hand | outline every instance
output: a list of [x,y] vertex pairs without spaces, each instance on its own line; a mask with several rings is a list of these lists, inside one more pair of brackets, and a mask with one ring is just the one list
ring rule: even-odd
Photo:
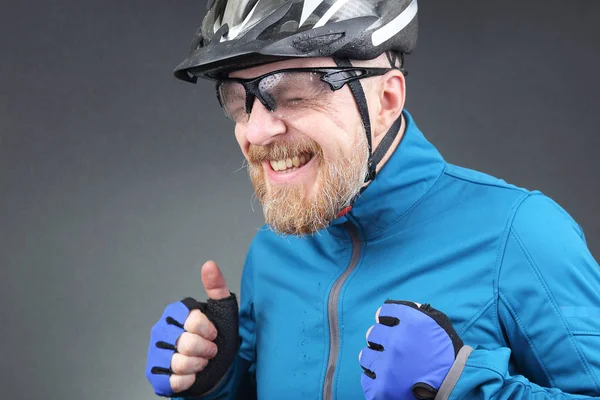
[[450,371],[462,348],[461,357],[468,357],[471,348],[464,346],[447,316],[428,305],[422,306],[412,302],[387,300],[377,312],[376,317],[377,324],[370,328],[367,333],[368,346],[363,349],[359,356],[360,364],[364,371],[361,377],[361,383],[366,400],[421,399],[434,399],[444,380]]
[[215,262],[209,261],[203,265],[201,274],[204,287],[209,299],[207,303],[200,303],[190,297],[168,306],[160,319],[152,329],[147,361],[146,376],[155,389],[156,394],[167,397],[200,395],[211,389],[223,376],[233,361],[239,344],[238,327],[238,307],[236,297],[227,290],[225,279]]

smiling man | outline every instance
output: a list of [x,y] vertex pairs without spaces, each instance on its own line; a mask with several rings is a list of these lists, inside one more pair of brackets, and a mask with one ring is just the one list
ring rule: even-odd
[[[338,83],[358,77],[362,74],[384,74],[390,72],[385,83],[395,92],[386,94],[393,97],[394,109],[379,117],[371,118],[376,124],[371,127],[376,130],[374,145],[378,145],[382,135],[378,134],[382,129],[389,129],[390,119],[398,118],[402,109],[404,79],[399,69],[377,68],[346,69],[341,73],[331,59],[316,59],[283,61],[231,73],[229,79],[219,82],[219,92],[226,112],[236,123],[236,138],[249,163],[249,173],[257,195],[263,207],[267,224],[280,233],[298,235],[314,233],[327,227],[340,211],[349,205],[364,185],[368,170],[369,147],[364,126],[357,117],[356,104],[349,90],[332,91],[328,78]],[[240,78],[250,79],[258,86],[257,97],[264,93],[266,98],[277,102],[270,106],[276,111],[270,111],[261,104],[246,111],[243,82]]]
[[209,299],[204,304],[190,298],[169,305],[151,331],[146,374],[157,395],[181,398],[226,399],[428,399],[579,398],[600,396],[600,268],[588,250],[581,228],[560,206],[539,192],[519,188],[490,176],[449,164],[420,131],[404,106],[406,94],[404,56],[414,49],[417,32],[417,1],[411,0],[213,0],[189,55],[174,73],[189,83],[204,78],[213,80],[224,114],[235,123],[235,133],[269,229],[261,230],[252,242],[244,267],[240,308],[216,264],[210,260],[202,267],[202,280]]

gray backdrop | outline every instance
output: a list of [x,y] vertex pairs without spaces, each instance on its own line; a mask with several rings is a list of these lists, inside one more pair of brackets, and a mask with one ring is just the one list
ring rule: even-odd
[[[147,399],[155,397],[143,374],[149,330],[166,304],[188,295],[204,297],[198,268],[207,258],[219,261],[232,290],[237,290],[245,251],[263,218],[258,206],[252,212],[251,191],[230,124],[222,117],[210,84],[189,85],[175,81],[170,72],[185,57],[192,35],[204,15],[205,1],[179,0],[2,1],[0,12],[0,289],[2,359],[0,372],[2,399]],[[560,202],[583,226],[593,253],[600,254],[600,215],[596,212],[600,173],[598,107],[600,52],[600,2],[590,0],[420,1],[421,34],[417,51],[408,58],[408,106],[420,127],[450,162],[488,172],[521,186],[540,189]]]

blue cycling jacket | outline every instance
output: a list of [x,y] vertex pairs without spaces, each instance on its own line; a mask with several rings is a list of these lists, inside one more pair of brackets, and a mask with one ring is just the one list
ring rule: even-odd
[[280,237],[265,228],[258,233],[250,248],[242,278],[240,332],[242,343],[236,361],[220,384],[204,398],[281,399],[362,399],[358,354],[366,344],[365,333],[375,323],[374,314],[387,298],[429,304],[448,315],[465,344],[474,348],[449,398],[454,399],[537,399],[600,396],[600,269],[587,247],[582,229],[560,206],[541,193],[524,190],[487,175],[448,164],[417,128],[409,113],[404,113],[407,125],[401,144],[348,214],[334,221],[329,228],[310,238]]

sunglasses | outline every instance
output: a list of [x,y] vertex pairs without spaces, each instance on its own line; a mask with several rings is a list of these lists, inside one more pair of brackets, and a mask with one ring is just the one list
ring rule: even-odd
[[370,77],[383,75],[398,68],[326,67],[321,68],[298,68],[277,70],[251,79],[231,78],[223,78],[217,82],[216,87],[218,100],[227,117],[236,123],[246,123],[249,119],[255,99],[259,100],[267,110],[275,114],[276,118],[287,119],[300,114],[312,108],[328,104],[331,94],[340,89],[349,82]]

